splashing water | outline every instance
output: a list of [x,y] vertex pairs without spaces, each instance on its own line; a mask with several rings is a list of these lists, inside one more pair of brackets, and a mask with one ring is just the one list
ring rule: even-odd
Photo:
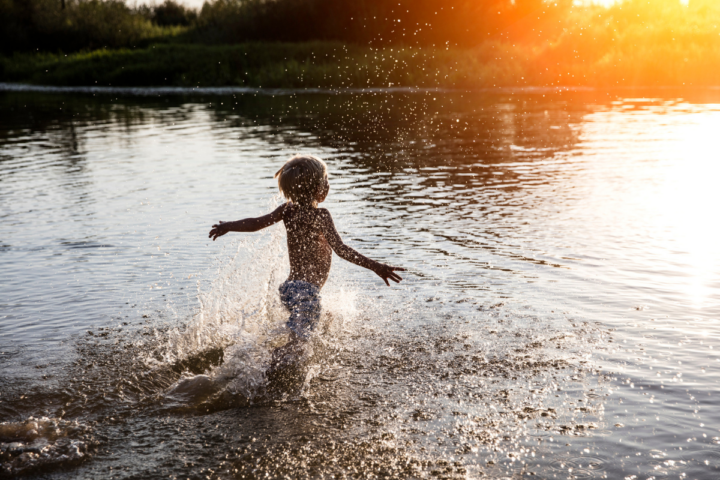
[[35,470],[79,463],[85,459],[87,453],[97,445],[89,427],[76,421],[67,421],[55,418],[35,418],[31,417],[25,421],[0,423],[0,474],[15,475],[30,472]]
[[[196,401],[212,396],[226,404],[243,404],[253,401],[266,385],[272,350],[288,342],[288,332],[285,325],[288,313],[279,301],[278,288],[286,275],[288,264],[284,228],[277,226],[261,233],[257,238],[232,240],[222,251],[217,260],[217,272],[205,290],[198,281],[199,310],[184,329],[176,328],[169,332],[166,344],[162,346],[161,363],[151,356],[146,359],[150,365],[182,364],[190,359],[206,356],[211,352],[220,352],[221,360],[202,374],[193,375],[187,372],[167,390],[170,397]],[[334,337],[357,312],[354,306],[355,293],[341,288],[323,296],[323,313],[320,323],[308,346],[305,358],[297,360],[305,365],[300,385],[306,385],[320,370],[318,352],[326,352]],[[270,210],[277,207],[280,197],[274,197],[269,206]]]

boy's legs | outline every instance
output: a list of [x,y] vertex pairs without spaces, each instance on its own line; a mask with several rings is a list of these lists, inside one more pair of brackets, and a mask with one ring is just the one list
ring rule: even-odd
[[280,297],[283,304],[288,308],[290,315],[286,324],[290,330],[290,340],[286,345],[277,348],[273,351],[270,370],[269,374],[273,374],[277,369],[283,366],[296,363],[303,358],[311,354],[307,342],[311,333],[319,321],[321,312],[319,288],[312,284],[300,281],[285,281],[280,288]]

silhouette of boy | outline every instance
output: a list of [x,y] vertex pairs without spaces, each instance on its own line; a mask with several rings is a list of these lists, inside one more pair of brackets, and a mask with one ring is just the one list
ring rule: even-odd
[[[284,347],[283,352],[292,351],[298,341],[307,339],[319,320],[321,310],[319,294],[329,275],[333,250],[341,258],[373,271],[389,285],[388,279],[398,283],[403,279],[395,272],[405,270],[369,259],[344,243],[336,229],[329,211],[317,206],[328,196],[329,188],[326,163],[313,155],[296,155],[285,163],[275,175],[278,180],[279,189],[289,201],[267,215],[230,222],[220,222],[212,227],[209,236],[213,240],[229,232],[254,232],[270,226],[282,220],[287,231],[287,242],[290,265],[290,276],[279,288],[281,301],[291,313],[286,325],[292,333],[291,343]],[[273,354],[275,364],[278,351]]]

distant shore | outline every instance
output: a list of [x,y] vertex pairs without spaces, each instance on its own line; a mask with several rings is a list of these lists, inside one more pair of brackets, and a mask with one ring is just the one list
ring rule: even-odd
[[703,92],[720,90],[720,85],[714,86],[624,86],[602,87],[570,86],[538,87],[534,86],[512,87],[488,87],[467,89],[451,88],[385,87],[357,88],[268,88],[227,86],[221,87],[185,87],[163,86],[58,86],[21,83],[0,83],[0,93],[80,94],[133,97],[201,96],[252,95],[259,96],[335,95],[388,94],[476,93],[509,95],[531,95],[574,94],[605,92],[619,93],[626,92],[642,92],[642,94],[656,94],[669,91],[687,92],[694,91]]
[[[582,59],[570,64],[547,61],[542,52],[530,53],[509,43],[491,42],[469,49],[401,47],[375,48],[331,42],[284,43],[266,43],[215,45],[162,43],[135,49],[105,49],[70,54],[18,53],[0,58],[0,82],[52,86],[145,87],[227,87],[304,89],[429,88],[472,89],[507,87],[542,87],[705,86],[720,85],[720,71],[706,67],[715,63],[716,50],[682,52],[683,61],[672,61],[672,52],[664,52],[661,44],[652,51],[623,52],[615,50],[594,63]],[[659,63],[658,58],[666,58],[667,62]]]

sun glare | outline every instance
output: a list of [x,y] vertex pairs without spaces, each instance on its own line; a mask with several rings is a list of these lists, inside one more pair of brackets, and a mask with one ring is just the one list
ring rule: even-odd
[[666,174],[663,190],[657,209],[663,224],[674,227],[673,237],[677,240],[678,251],[673,253],[684,253],[687,260],[688,272],[688,282],[683,286],[694,307],[701,308],[705,304],[712,289],[711,285],[720,260],[717,247],[717,240],[720,236],[720,224],[712,216],[713,206],[719,205],[720,199],[717,181],[720,176],[720,162],[717,161],[719,148],[717,133],[720,129],[720,112],[707,112],[685,116],[684,121],[674,127],[674,148],[668,151],[668,155],[672,160]]
[[[586,3],[601,5],[608,7],[614,5],[612,4],[620,3],[623,1],[621,0],[591,0],[588,2],[580,2],[580,4],[588,4]],[[679,0],[680,3],[684,5],[688,5],[689,4],[689,0]]]
[[[607,227],[613,236],[634,244],[646,244],[647,248],[622,259],[635,265],[627,269],[634,272],[632,282],[673,295],[686,307],[699,310],[717,305],[716,289],[720,281],[720,251],[717,247],[717,240],[720,236],[720,223],[713,218],[715,206],[720,205],[720,191],[717,180],[720,176],[720,140],[717,135],[720,130],[720,106],[712,106],[696,111],[693,106],[682,103],[659,105],[655,100],[637,99],[620,102],[611,110],[590,116],[584,128],[586,145],[591,148],[614,145],[588,164],[591,196],[596,198],[591,210],[595,211],[592,223],[600,236]],[[601,219],[614,218],[610,227]],[[607,162],[614,166],[608,170]]]

